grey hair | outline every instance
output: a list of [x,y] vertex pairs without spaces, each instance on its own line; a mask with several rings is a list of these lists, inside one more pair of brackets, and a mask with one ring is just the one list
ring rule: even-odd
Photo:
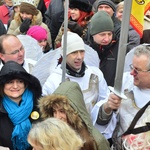
[[150,44],[142,44],[136,47],[135,48],[134,55],[139,57],[139,56],[143,55],[147,56],[148,60],[147,68],[149,71],[150,67]]

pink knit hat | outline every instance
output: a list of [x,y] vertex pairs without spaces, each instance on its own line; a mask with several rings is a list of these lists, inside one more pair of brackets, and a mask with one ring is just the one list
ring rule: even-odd
[[28,31],[27,30],[27,35],[31,36],[32,37],[38,41],[46,39],[47,41],[47,33],[46,29],[45,29],[40,26],[37,25],[30,27]]

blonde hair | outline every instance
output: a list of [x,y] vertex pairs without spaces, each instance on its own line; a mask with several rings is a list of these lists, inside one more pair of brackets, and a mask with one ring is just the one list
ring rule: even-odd
[[116,12],[120,11],[119,10],[124,8],[124,1],[123,1],[119,3],[118,3],[116,7]]
[[34,144],[37,146],[43,147],[41,148],[44,150],[78,150],[83,146],[83,142],[80,136],[68,125],[65,122],[55,118],[49,118],[45,120],[34,125],[33,126],[30,131],[28,135],[28,141],[31,145]]
[[[23,23],[22,22],[20,14],[20,12],[17,12],[14,17],[14,20],[19,24]],[[37,16],[35,15],[31,15],[33,16],[31,21],[31,25],[36,25]]]

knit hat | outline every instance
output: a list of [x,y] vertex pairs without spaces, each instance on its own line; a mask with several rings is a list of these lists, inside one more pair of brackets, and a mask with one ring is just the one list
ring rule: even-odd
[[36,25],[31,27],[30,27],[28,31],[27,30],[27,35],[31,36],[32,37],[38,41],[46,39],[47,41],[47,31],[43,28],[40,26]]
[[99,34],[97,33],[108,31],[112,31],[113,33],[114,29],[114,25],[112,20],[108,13],[107,13],[104,11],[97,11],[99,12],[95,13],[91,20],[90,33],[92,35]]
[[70,0],[69,4],[69,8],[77,8],[82,11],[87,12],[91,12],[92,10],[92,6],[88,0]]
[[102,4],[107,5],[108,5],[112,8],[114,12],[116,11],[116,7],[114,3],[110,0],[98,0],[97,3],[97,10],[99,5],[104,5]]
[[12,0],[13,6],[14,7],[19,6],[21,4],[21,0]]
[[33,15],[37,15],[38,13],[38,11],[36,7],[37,7],[37,5],[32,3],[25,2],[21,2],[20,7],[20,12],[22,13],[26,12],[25,13]]
[[[66,55],[67,55],[73,52],[81,50],[85,50],[85,48],[83,40],[78,34],[68,31],[67,34],[67,48]],[[63,46],[64,42],[64,36],[63,34],[61,43],[62,51],[64,46],[64,44]]]

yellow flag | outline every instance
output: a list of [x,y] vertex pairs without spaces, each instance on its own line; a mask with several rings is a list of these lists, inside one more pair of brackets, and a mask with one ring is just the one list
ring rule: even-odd
[[135,30],[139,33],[140,37],[142,37],[143,33],[144,16],[145,12],[150,8],[150,0],[132,0],[132,6],[130,19],[130,23]]

